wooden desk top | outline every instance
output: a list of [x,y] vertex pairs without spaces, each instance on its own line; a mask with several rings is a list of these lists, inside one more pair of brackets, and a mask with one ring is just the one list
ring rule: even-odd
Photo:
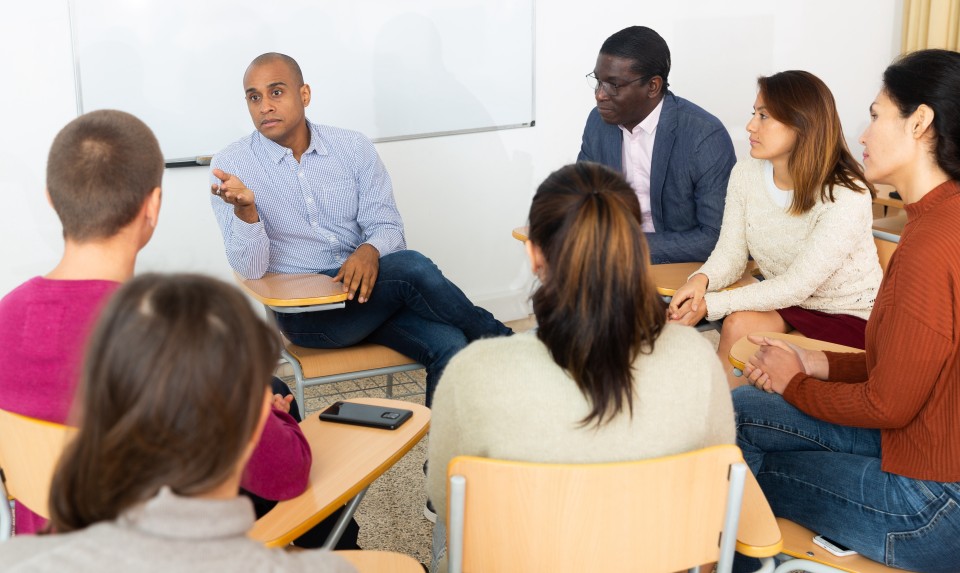
[[[859,349],[842,345],[805,337],[801,335],[772,332],[756,332],[755,335],[784,340],[805,349],[814,350],[851,353],[864,351]],[[751,343],[745,335],[744,337],[735,342],[730,351],[728,357],[729,362],[736,368],[742,370],[745,364],[756,352],[758,345]]]
[[346,401],[407,409],[415,412],[410,420],[394,431],[318,420],[320,412],[312,412],[300,425],[310,445],[313,458],[307,491],[295,498],[278,503],[268,514],[256,521],[248,536],[264,543],[269,547],[285,546],[341,507],[393,465],[420,441],[428,430],[431,413],[425,406],[403,401],[375,398],[357,398]]
[[[703,263],[697,262],[689,262],[687,263],[678,263],[651,265],[650,272],[659,294],[663,296],[673,296],[677,290],[687,282],[687,278],[701,267]],[[757,280],[752,276],[757,269],[755,261],[749,261],[740,279],[722,290],[728,290],[743,287]]]
[[347,294],[343,292],[341,283],[332,283],[332,278],[322,274],[293,274],[267,273],[260,279],[246,279],[235,273],[236,279],[245,292],[263,304],[270,306],[286,307],[309,306],[344,302],[347,298]]
[[822,563],[842,571],[854,571],[860,573],[889,573],[893,571],[902,571],[899,569],[892,569],[884,565],[857,554],[842,557],[834,556],[821,547],[815,544],[812,540],[816,533],[784,518],[777,518],[777,523],[784,539],[782,552],[793,557],[810,560],[818,563]]

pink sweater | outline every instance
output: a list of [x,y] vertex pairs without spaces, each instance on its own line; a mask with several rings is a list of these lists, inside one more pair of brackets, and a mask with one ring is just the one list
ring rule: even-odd
[[[0,409],[58,423],[67,423],[72,405],[86,341],[103,305],[120,284],[112,281],[90,280],[66,281],[35,277],[0,299]],[[275,500],[289,499],[303,492],[307,485],[312,458],[308,443],[290,414],[275,410],[264,428],[262,437],[247,466],[241,486],[264,498]],[[17,503],[16,510],[17,534],[34,533],[45,525],[45,520]]]

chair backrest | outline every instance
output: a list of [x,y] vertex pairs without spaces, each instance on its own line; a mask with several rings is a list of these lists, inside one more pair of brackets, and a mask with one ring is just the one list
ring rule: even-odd
[[[723,445],[672,456],[633,462],[592,464],[546,464],[503,461],[472,457],[454,457],[448,468],[448,528],[450,571],[457,572],[462,550],[462,571],[640,571],[651,572],[680,570],[719,560],[719,571],[729,570],[737,529],[746,466],[737,446]],[[460,483],[465,484],[464,501],[458,500]]]
[[874,236],[874,239],[878,254],[879,262],[881,268],[885,274],[885,272],[892,256],[899,243],[886,240],[880,237]]
[[61,454],[66,446],[76,433],[77,429],[0,410],[0,467],[3,471],[5,488],[9,496],[21,502],[33,512],[45,518],[49,518],[48,501],[51,481]]

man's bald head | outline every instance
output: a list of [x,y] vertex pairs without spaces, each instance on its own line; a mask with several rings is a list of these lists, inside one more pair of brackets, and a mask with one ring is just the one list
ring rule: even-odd
[[288,67],[294,78],[297,82],[297,87],[304,85],[303,75],[300,67],[296,60],[289,56],[281,53],[273,52],[269,52],[257,56],[250,64],[247,69],[247,74],[252,69],[259,66],[276,62],[281,62]]

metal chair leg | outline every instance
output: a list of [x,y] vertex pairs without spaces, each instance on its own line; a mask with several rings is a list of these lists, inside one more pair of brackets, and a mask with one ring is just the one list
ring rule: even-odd
[[353,517],[357,508],[365,495],[367,488],[364,488],[346,505],[344,510],[338,519],[333,529],[329,535],[321,549],[328,550],[332,550],[334,546],[338,543],[344,532],[349,522]]

